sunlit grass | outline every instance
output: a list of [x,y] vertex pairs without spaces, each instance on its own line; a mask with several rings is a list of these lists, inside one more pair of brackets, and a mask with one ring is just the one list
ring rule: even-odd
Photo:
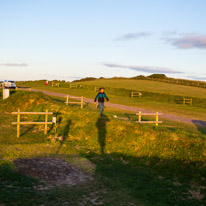
[[[204,205],[206,200],[204,196],[206,192],[204,188],[206,187],[204,179],[206,174],[206,138],[204,129],[171,121],[165,120],[163,124],[158,127],[151,125],[141,125],[132,121],[120,120],[113,118],[114,113],[120,117],[127,117],[128,111],[120,111],[110,108],[106,108],[105,115],[101,119],[94,105],[88,105],[82,110],[77,106],[66,106],[61,98],[51,98],[40,93],[26,92],[18,91],[6,100],[0,100],[0,136],[1,140],[0,151],[0,174],[1,181],[0,186],[0,201],[11,205],[15,202],[19,205],[25,205],[26,200],[35,205],[42,203],[53,205],[61,205],[65,202],[69,202],[72,205],[81,200],[81,197],[95,191],[102,191],[102,188],[108,192],[99,196],[105,201],[105,205],[128,205],[128,201],[136,205],[155,205],[158,201],[158,205]],[[48,156],[64,158],[72,164],[93,174],[98,180],[96,184],[87,185],[81,188],[75,187],[70,189],[62,188],[56,188],[41,193],[33,188],[33,185],[40,183],[37,180],[24,176],[16,171],[12,163],[13,159],[22,158],[40,157],[38,156]],[[29,127],[22,127],[21,131],[23,135],[19,138],[16,138],[16,126],[11,125],[11,122],[16,120],[16,115],[11,115],[11,111],[17,111],[18,107],[21,111],[43,111],[46,109],[53,112],[57,119],[57,134],[54,133],[54,129],[50,128],[47,137],[43,132],[43,126],[35,127],[28,131]],[[54,139],[55,136],[64,136],[63,142]],[[31,120],[37,120],[38,116],[30,116]],[[191,190],[196,192],[197,196],[192,196]],[[13,182],[9,181],[12,176]],[[30,196],[33,192],[34,196]],[[61,194],[61,198],[57,197]]]

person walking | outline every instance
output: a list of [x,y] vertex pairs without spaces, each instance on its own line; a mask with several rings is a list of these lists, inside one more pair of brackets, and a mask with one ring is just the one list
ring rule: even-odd
[[109,101],[109,100],[104,91],[104,89],[103,87],[99,88],[99,92],[96,96],[94,100],[95,103],[95,105],[98,98],[98,104],[100,115],[101,117],[103,115],[104,105],[104,101],[105,97],[108,103]]

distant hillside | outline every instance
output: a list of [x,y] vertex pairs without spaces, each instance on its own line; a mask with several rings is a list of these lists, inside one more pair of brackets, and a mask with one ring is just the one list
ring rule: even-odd
[[[145,76],[141,75],[134,77],[129,78],[125,77],[116,77],[108,78],[100,77],[99,79],[133,79],[149,80],[163,82],[174,84],[185,85],[189,86],[193,86],[197,87],[206,88],[206,82],[204,81],[193,80],[181,79],[172,78],[168,77],[164,74],[151,74],[153,75]],[[72,82],[81,82],[97,80],[99,78],[91,77],[87,77],[79,80],[75,80]]]

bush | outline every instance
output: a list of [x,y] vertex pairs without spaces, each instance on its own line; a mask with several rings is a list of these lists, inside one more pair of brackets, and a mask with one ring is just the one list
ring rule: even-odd
[[147,77],[157,79],[164,79],[168,77],[164,74],[153,74]]

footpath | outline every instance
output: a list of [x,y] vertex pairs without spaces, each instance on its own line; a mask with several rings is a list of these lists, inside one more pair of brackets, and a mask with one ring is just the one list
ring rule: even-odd
[[[186,118],[170,114],[166,114],[164,112],[161,116],[161,117],[172,120],[181,122],[188,123],[198,126],[202,127],[206,127],[206,121],[196,120],[197,119]],[[145,110],[140,108],[129,106],[117,104],[111,103],[105,103],[105,106],[116,108],[129,111],[136,112],[143,111],[141,112],[148,113],[154,113],[154,111]],[[60,97],[64,97],[69,94],[67,94],[52,92],[43,90],[35,89],[32,88],[32,91],[37,92],[41,92],[47,95]],[[89,103],[94,103],[94,99],[84,98],[84,102]],[[68,95],[74,98],[78,96]]]

